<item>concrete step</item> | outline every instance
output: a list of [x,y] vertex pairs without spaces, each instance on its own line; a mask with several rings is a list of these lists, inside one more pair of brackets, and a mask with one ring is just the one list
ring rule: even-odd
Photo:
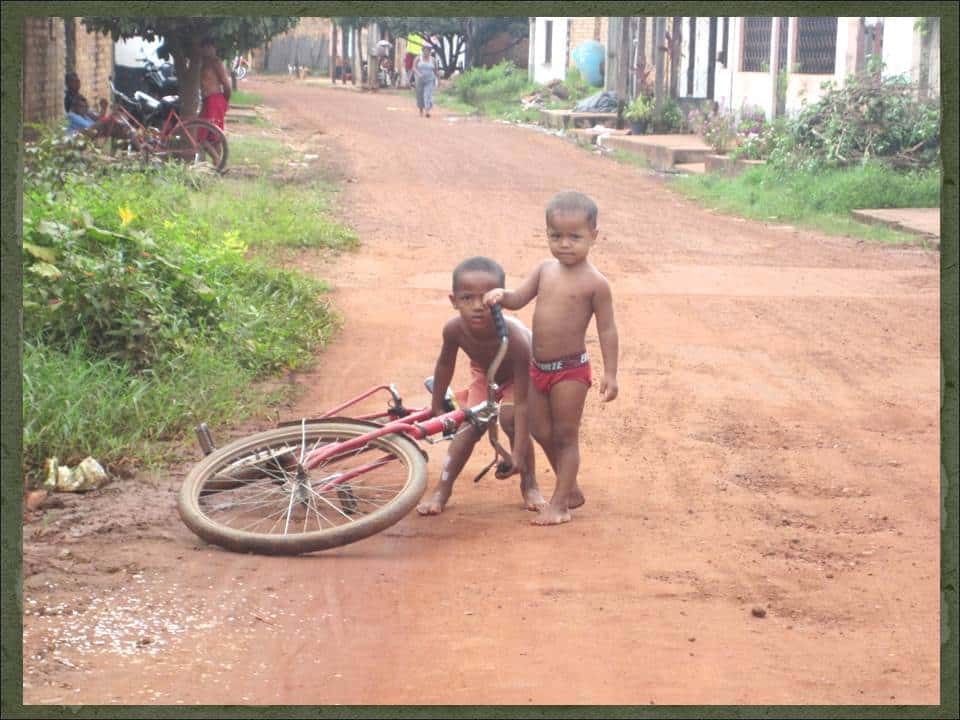
[[861,222],[882,225],[904,232],[932,239],[940,239],[940,208],[900,208],[898,209],[856,209],[851,211],[852,217]]
[[697,174],[701,175],[706,173],[706,167],[705,163],[701,162],[699,163],[685,163],[675,164],[674,169],[678,172],[688,174]]
[[652,168],[661,171],[672,171],[677,164],[697,164],[704,163],[711,149],[702,139],[695,135],[681,135],[643,135],[613,136],[604,140],[605,145],[644,156]]
[[589,128],[599,124],[612,128],[616,125],[617,113],[581,113],[568,110],[553,110],[541,109],[540,114],[541,123],[547,127],[554,128]]

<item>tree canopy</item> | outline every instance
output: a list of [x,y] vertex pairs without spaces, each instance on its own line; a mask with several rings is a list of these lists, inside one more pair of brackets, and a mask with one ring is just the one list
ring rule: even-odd
[[234,51],[242,52],[262,45],[271,38],[295,26],[299,21],[299,17],[232,16],[216,17],[132,16],[128,17],[84,17],[81,22],[88,30],[110,35],[114,41],[140,36],[149,41],[162,37],[164,41],[157,54],[163,58],[172,57],[177,70],[183,111],[186,116],[196,113],[200,66],[199,41],[207,36],[212,38],[221,56]]
[[346,27],[356,27],[376,22],[380,27],[396,37],[403,37],[415,34],[423,38],[426,45],[436,53],[443,76],[450,77],[457,68],[457,60],[462,50],[466,49],[466,69],[478,65],[480,60],[480,51],[486,42],[501,32],[506,32],[518,41],[529,34],[527,18],[518,16],[496,17],[371,17],[348,17],[334,18],[335,22]]

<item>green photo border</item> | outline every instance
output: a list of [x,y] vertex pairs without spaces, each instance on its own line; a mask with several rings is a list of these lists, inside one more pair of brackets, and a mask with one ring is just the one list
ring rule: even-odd
[[700,718],[957,718],[958,712],[958,276],[957,209],[958,4],[954,2],[804,2],[719,0],[712,2],[508,2],[485,0],[468,6],[489,15],[532,15],[535,11],[576,16],[713,15],[803,14],[856,16],[868,11],[877,16],[940,16],[946,32],[941,33],[942,160],[944,168],[941,201],[941,601],[941,703],[937,706],[384,706],[22,706],[22,486],[21,241],[22,82],[23,18],[28,16],[133,15],[219,15],[254,14],[299,16],[322,15],[453,15],[464,9],[463,4],[447,2],[224,2],[112,2],[84,0],[78,2],[3,2],[0,53],[2,80],[2,267],[0,332],[2,336],[0,466],[2,473],[0,555],[0,622],[2,626],[0,681],[3,718],[270,718],[477,717]]

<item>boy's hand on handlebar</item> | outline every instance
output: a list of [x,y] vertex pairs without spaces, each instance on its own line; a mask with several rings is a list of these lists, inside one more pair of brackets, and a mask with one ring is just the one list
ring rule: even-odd
[[494,305],[500,303],[506,290],[502,288],[495,288],[486,293],[483,298],[483,303],[489,307]]

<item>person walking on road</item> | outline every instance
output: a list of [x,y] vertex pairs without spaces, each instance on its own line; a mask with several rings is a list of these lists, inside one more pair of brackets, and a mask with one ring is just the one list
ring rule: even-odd
[[415,87],[417,105],[421,116],[425,115],[429,118],[433,103],[433,91],[439,83],[439,79],[436,62],[432,57],[428,46],[424,46],[421,55],[417,59],[414,65]]

